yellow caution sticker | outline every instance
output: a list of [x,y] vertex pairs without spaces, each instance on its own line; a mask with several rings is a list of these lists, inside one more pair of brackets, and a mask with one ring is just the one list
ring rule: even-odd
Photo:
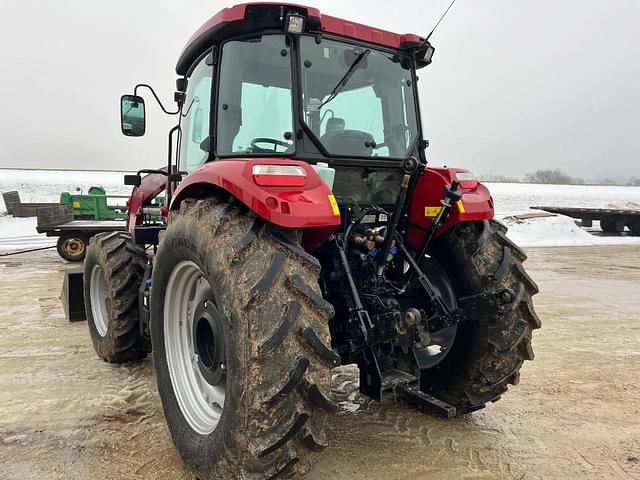
[[436,217],[441,210],[443,208],[439,206],[425,206],[425,217]]
[[328,197],[334,215],[335,215],[339,216],[340,214],[339,208],[336,200],[334,194],[329,194]]
[[465,209],[462,200],[459,200],[457,203],[458,209],[460,214],[461,213],[465,213]]
[[78,209],[76,208],[80,208],[80,202],[77,200],[73,201],[72,202],[72,207]]

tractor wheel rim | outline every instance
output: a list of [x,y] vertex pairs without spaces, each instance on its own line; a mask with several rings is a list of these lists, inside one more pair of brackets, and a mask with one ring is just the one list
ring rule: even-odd
[[63,248],[68,255],[72,256],[76,256],[81,255],[84,251],[85,246],[83,241],[79,239],[73,238],[69,238],[71,239],[66,239],[63,243]]
[[[208,329],[203,323],[203,306],[210,302],[211,290],[209,283],[195,263],[188,261],[182,261],[176,265],[170,276],[165,293],[164,310],[164,344],[167,363],[174,394],[179,407],[186,421],[193,430],[202,435],[208,435],[216,429],[221,417],[226,395],[226,377],[224,360],[217,365],[222,371],[222,375],[217,374],[213,385],[203,374],[203,363],[210,367],[212,358],[218,358],[215,352],[224,352],[224,341],[221,334],[212,335],[213,329]],[[214,343],[206,349],[202,346],[204,341]],[[201,359],[198,354],[201,351],[207,358]]]
[[107,333],[109,320],[109,316],[106,299],[106,283],[102,268],[96,264],[91,271],[90,284],[91,309],[94,322],[97,331],[101,337],[105,337]]

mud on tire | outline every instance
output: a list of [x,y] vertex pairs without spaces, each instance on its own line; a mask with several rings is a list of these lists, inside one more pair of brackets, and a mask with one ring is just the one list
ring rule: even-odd
[[540,328],[541,324],[532,304],[532,296],[538,293],[538,287],[524,269],[522,264],[526,258],[526,253],[505,236],[507,228],[497,221],[461,222],[438,241],[434,253],[445,266],[459,297],[506,288],[514,291],[514,297],[504,314],[491,317],[484,317],[459,326],[458,335],[449,355],[436,367],[423,373],[422,384],[425,391],[456,406],[461,413],[477,410],[489,402],[498,400],[510,385],[518,385],[519,372],[525,360],[533,360],[534,356],[531,344],[532,330]]
[[[151,308],[151,331],[158,388],[173,441],[185,462],[203,478],[246,479],[288,478],[293,472],[306,470],[310,459],[308,453],[326,446],[324,426],[327,413],[336,410],[330,394],[331,369],[340,359],[330,348],[328,321],[333,315],[333,307],[322,298],[318,285],[319,263],[299,246],[299,237],[297,231],[285,231],[266,224],[242,206],[205,199],[196,202],[188,200],[183,203],[179,212],[172,216],[158,251],[152,279]],[[173,269],[186,261],[195,264],[209,283],[211,295],[222,318],[226,361],[226,391],[221,416],[212,433],[201,434],[191,427],[181,408],[170,373],[165,335],[165,291]]]
[[150,342],[141,335],[139,326],[138,291],[143,277],[146,254],[142,248],[132,243],[131,236],[124,232],[101,233],[91,238],[85,259],[84,270],[84,291],[85,307],[89,329],[95,351],[102,360],[112,363],[120,363],[137,360],[145,357],[150,350]]

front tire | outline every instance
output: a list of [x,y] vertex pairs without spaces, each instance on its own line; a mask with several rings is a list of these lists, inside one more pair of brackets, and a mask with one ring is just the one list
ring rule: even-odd
[[107,362],[116,363],[138,360],[145,357],[150,348],[148,340],[142,336],[139,325],[138,292],[143,277],[146,255],[143,249],[133,243],[130,235],[124,232],[101,233],[91,238],[84,264],[84,297],[86,314],[90,333],[94,348],[99,357]]
[[336,410],[330,396],[331,369],[339,358],[329,347],[328,319],[333,315],[333,307],[321,298],[318,285],[319,263],[298,245],[298,235],[267,225],[242,207],[206,199],[183,202],[179,213],[172,217],[158,251],[153,271],[151,299],[151,333],[158,388],[167,422],[175,445],[187,465],[205,478],[254,479],[283,478],[306,468],[307,450],[325,447],[324,425],[327,412]]

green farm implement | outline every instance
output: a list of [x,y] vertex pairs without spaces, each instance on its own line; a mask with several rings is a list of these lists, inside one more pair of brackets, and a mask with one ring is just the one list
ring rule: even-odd
[[[37,209],[37,231],[53,237],[58,237],[57,248],[59,255],[67,261],[78,262],[84,259],[89,240],[94,235],[104,232],[126,231],[127,203],[128,196],[116,195],[107,195],[104,188],[100,186],[92,186],[86,194],[78,193],[62,192],[60,196],[60,204],[53,206],[48,206]],[[147,211],[149,218],[160,218],[160,207],[163,201],[162,197],[157,197]]]
[[108,220],[126,220],[127,216],[126,200],[130,197],[123,195],[107,195],[104,188],[100,186],[91,186],[86,194],[79,193],[62,192],[60,196],[60,205],[67,205],[72,207],[74,219],[93,220],[97,220],[101,221]]

